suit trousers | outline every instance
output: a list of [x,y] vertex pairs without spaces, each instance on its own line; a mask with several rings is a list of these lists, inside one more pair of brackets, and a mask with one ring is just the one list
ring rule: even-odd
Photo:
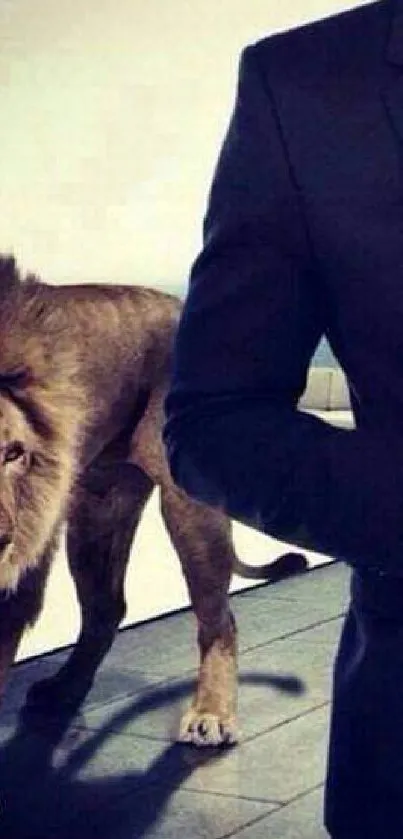
[[362,572],[353,571],[351,582],[351,598],[341,637],[334,670],[333,695],[325,802],[325,824],[332,839],[402,839],[403,835],[403,578],[384,575],[374,571]]

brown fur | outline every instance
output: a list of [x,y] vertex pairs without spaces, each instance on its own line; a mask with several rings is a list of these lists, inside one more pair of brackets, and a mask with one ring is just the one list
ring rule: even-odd
[[191,708],[182,721],[180,738],[201,745],[236,740],[236,626],[228,606],[228,589],[234,562],[239,570],[248,570],[234,555],[229,521],[220,513],[190,499],[172,483],[161,439],[163,407],[180,304],[174,297],[143,287],[98,286],[49,286],[30,276],[22,282],[12,258],[0,258],[0,589],[4,593],[0,605],[0,693],[25,627],[37,618],[61,522],[66,518],[68,559],[81,606],[82,624],[78,642],[66,664],[52,679],[35,685],[29,700],[42,705],[61,704],[77,708],[91,686],[97,668],[109,648],[125,610],[123,587],[126,566],[134,533],[154,485],[160,486],[162,515],[183,568],[199,627],[200,667],[197,691]]

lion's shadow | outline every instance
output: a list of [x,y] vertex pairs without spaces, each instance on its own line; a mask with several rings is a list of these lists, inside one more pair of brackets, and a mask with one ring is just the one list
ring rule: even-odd
[[[200,765],[222,759],[228,749],[201,749],[179,744],[162,744],[162,749],[145,771],[114,772],[113,776],[94,779],[76,778],[79,771],[88,764],[108,738],[118,734],[135,717],[189,694],[193,681],[188,680],[159,688],[136,699],[93,733],[80,727],[80,718],[69,715],[46,718],[23,709],[12,737],[0,748],[0,836],[6,839],[107,839],[142,839],[162,816],[172,796]],[[240,678],[243,682],[265,684],[285,692],[297,694],[304,691],[303,683],[293,677],[249,673]],[[60,763],[55,759],[61,746],[64,760]]]

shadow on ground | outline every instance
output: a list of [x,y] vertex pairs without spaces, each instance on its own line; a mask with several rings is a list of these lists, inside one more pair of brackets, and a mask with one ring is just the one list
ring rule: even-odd
[[[0,749],[0,836],[6,839],[73,839],[84,836],[88,839],[119,839],[129,836],[141,839],[161,817],[171,797],[200,765],[222,759],[228,748],[202,749],[180,744],[168,744],[149,765],[146,771],[131,771],[95,779],[77,778],[78,774],[94,757],[110,736],[116,737],[133,718],[191,693],[194,680],[186,680],[171,686],[165,686],[133,700],[129,707],[111,717],[105,725],[94,733],[86,731],[80,716],[68,714],[50,717],[25,708],[21,711],[16,728]],[[242,682],[263,684],[287,693],[299,694],[304,691],[304,683],[292,676],[247,673],[240,678]]]

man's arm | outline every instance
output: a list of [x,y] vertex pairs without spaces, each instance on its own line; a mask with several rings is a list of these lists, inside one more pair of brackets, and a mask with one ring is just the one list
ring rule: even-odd
[[320,285],[311,251],[303,209],[273,100],[260,74],[254,47],[246,49],[241,62],[236,105],[215,173],[205,222],[203,250],[193,266],[190,287],[178,332],[171,390],[166,403],[167,421],[164,436],[173,477],[190,495],[226,510],[231,516],[279,538],[344,559],[357,567],[373,567],[396,574],[403,573],[403,453],[400,438],[338,429],[298,411],[297,403],[305,385],[310,358],[325,328]]

